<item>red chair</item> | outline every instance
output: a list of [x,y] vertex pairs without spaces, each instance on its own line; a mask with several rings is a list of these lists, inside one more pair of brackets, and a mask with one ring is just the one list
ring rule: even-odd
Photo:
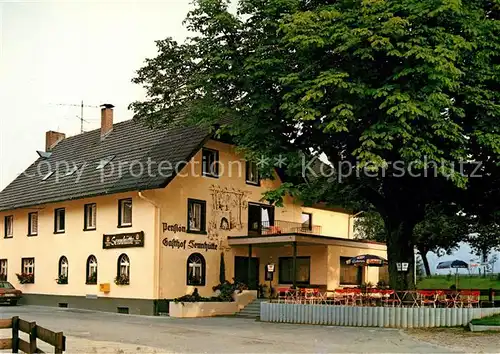
[[397,307],[401,306],[401,300],[398,295],[396,291],[392,290],[380,290],[382,294],[382,302],[383,306],[386,306]]
[[458,293],[454,291],[438,290],[437,293],[437,303],[447,308],[453,308],[458,306],[458,300],[457,302]]
[[431,306],[436,307],[437,296],[437,292],[433,290],[421,290],[417,291],[420,306]]
[[333,293],[333,304],[336,305],[346,305],[347,301],[347,297],[345,291],[345,289],[339,288],[340,289],[335,289]]
[[480,301],[480,291],[476,290],[461,290],[459,294],[460,301],[462,305],[463,306],[471,308],[475,306],[475,307],[479,307]]
[[288,294],[289,288],[285,288],[281,287],[282,288],[277,288],[277,290],[278,302],[282,302],[280,301],[286,302],[287,294]]

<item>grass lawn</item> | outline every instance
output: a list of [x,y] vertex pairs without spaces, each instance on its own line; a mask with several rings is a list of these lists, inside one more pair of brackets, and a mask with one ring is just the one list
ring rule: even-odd
[[500,326],[500,315],[493,315],[495,316],[486,317],[479,319],[473,319],[471,322],[472,324],[477,325],[499,326]]
[[[462,289],[487,289],[491,288],[496,289],[500,289],[500,280],[496,277],[493,278],[489,277],[485,278],[477,276],[472,276],[460,275],[459,278],[458,287]],[[446,275],[435,275],[431,277],[423,279],[417,283],[417,289],[448,289],[455,284],[455,279],[454,275],[448,277],[448,279]]]

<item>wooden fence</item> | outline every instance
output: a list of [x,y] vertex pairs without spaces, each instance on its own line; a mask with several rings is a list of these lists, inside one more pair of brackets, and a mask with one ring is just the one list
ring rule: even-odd
[[[0,339],[0,350],[10,349],[14,353],[22,352],[31,354],[36,353],[45,353],[37,347],[37,339],[47,343],[54,347],[54,353],[62,353],[65,351],[66,339],[62,332],[54,332],[37,325],[35,322],[30,322],[20,319],[17,316],[10,319],[0,319],[0,329],[12,329],[12,338],[4,339]],[[29,335],[29,343],[19,337],[19,331],[23,332]]]

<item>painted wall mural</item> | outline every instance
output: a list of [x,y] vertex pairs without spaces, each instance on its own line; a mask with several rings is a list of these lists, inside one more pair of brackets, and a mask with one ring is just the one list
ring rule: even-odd
[[221,231],[243,230],[243,216],[248,208],[248,199],[250,192],[234,188],[222,187],[213,184],[210,189],[212,199],[210,204],[210,219],[207,225],[208,239],[210,240],[219,242],[221,249],[227,249],[227,241],[225,238],[221,238]]

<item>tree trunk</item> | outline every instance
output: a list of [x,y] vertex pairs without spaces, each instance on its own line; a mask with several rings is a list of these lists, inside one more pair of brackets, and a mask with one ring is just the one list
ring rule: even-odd
[[418,250],[422,259],[422,260],[427,278],[431,276],[431,272],[429,263],[427,257],[428,252],[426,249],[422,248],[418,248]]
[[428,277],[432,276],[429,263],[427,258],[427,254],[425,254],[422,258],[423,263],[427,278]]
[[[415,223],[409,221],[393,220],[386,218],[387,242],[389,267],[390,285],[392,289],[400,290],[415,289],[414,277],[415,257],[414,253],[413,232]],[[408,263],[408,269],[405,271],[398,271],[397,264],[399,263]]]

